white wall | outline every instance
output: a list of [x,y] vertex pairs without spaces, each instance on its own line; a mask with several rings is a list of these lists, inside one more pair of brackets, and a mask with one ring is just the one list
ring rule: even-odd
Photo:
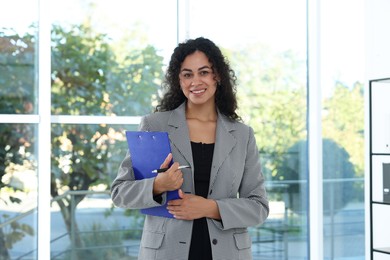
[[366,0],[366,66],[366,72],[367,80],[381,78],[390,78],[390,12],[390,0]]
[[[366,171],[365,184],[366,190],[365,194],[366,200],[366,259],[370,259],[370,240],[369,189],[369,141],[368,100],[368,81],[373,79],[390,78],[390,14],[390,0],[366,0],[365,35],[365,50],[366,60],[365,64],[366,82],[366,124],[365,132],[366,142]],[[375,260],[383,259],[378,256],[375,257]],[[384,237],[380,238],[376,237],[380,240],[387,239]]]

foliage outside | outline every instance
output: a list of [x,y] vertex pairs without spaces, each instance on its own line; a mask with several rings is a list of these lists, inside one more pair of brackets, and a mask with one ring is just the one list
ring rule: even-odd
[[[34,97],[34,69],[33,54],[35,46],[35,40],[33,34],[20,36],[11,30],[0,30],[0,114],[32,114],[35,101],[32,97]],[[32,189],[18,179],[34,175],[36,170],[34,150],[35,134],[35,126],[30,124],[0,124],[0,207],[13,208],[13,205],[18,205],[23,203],[23,199],[28,197],[28,194],[36,195],[36,189]],[[35,232],[33,227],[29,224],[17,222],[13,222],[10,224],[0,228],[0,259],[10,259],[9,250],[13,248],[14,244],[20,241],[27,236],[34,236]],[[15,216],[15,212],[0,212],[0,225]]]
[[[159,89],[163,75],[162,57],[158,55],[155,47],[147,45],[138,47],[122,45],[119,54],[117,48],[106,35],[95,32],[87,25],[76,25],[68,29],[54,26],[52,30],[52,115],[142,115],[151,112],[159,96]],[[297,54],[290,51],[275,53],[267,46],[256,44],[241,50],[225,50],[239,79],[238,93],[241,115],[246,123],[253,127],[263,160],[263,170],[268,180],[277,181],[308,179],[301,167],[306,164],[307,152],[304,148],[307,136],[306,121],[306,90],[305,63]],[[126,149],[124,131],[126,127],[125,121],[123,126],[73,124],[52,124],[52,150],[51,197],[56,197],[68,191],[87,190],[100,185],[109,186]],[[350,178],[363,176],[363,86],[358,83],[351,88],[337,82],[333,95],[324,100],[324,115],[323,119],[324,147],[338,147],[343,154],[343,162],[352,167],[346,172],[339,172],[335,175],[325,175],[325,178]],[[3,66],[0,72],[0,114],[23,114],[34,113],[37,104],[34,95],[34,58],[35,44],[33,35],[6,35],[0,31],[0,60]],[[29,125],[12,125],[0,124],[0,192],[10,194],[7,203],[21,202],[13,194],[27,191],[11,185],[4,176],[13,176],[16,164],[35,171],[34,144],[34,127]],[[33,229],[21,226],[12,230],[0,230],[0,255],[6,260],[13,245],[23,235],[34,235]],[[71,204],[67,196],[57,202],[68,232],[71,227]],[[304,194],[304,186],[292,185],[287,188],[289,194]],[[282,200],[283,190],[274,189],[271,199]],[[88,241],[79,236],[75,239],[78,248],[85,246]],[[337,208],[341,208],[352,199],[346,193]],[[83,200],[84,196],[78,195],[74,207]],[[136,218],[139,211],[127,211]],[[292,208],[301,212],[301,204]],[[362,187],[355,184],[354,189],[362,191]],[[12,236],[11,242],[6,243],[7,237]],[[93,232],[100,232],[97,225]],[[127,234],[132,236],[140,234]]]
[[[81,115],[139,115],[151,112],[151,103],[155,101],[160,79],[162,75],[162,57],[158,56],[155,48],[151,46],[146,46],[142,49],[128,50],[129,56],[124,57],[120,64],[116,59],[116,55],[110,46],[110,40],[104,35],[95,33],[89,27],[81,26],[76,26],[66,31],[59,27],[54,27],[52,35],[53,42],[52,57],[52,114]],[[67,190],[87,190],[102,183],[108,187],[112,181],[113,175],[108,173],[116,173],[117,168],[124,155],[125,148],[124,128],[118,129],[104,125],[74,125],[64,124],[52,126],[52,197],[56,197]],[[67,201],[58,201],[68,232],[71,230],[71,203]],[[76,235],[76,247],[83,247],[83,240]],[[85,196],[77,196],[75,206],[83,200]],[[75,224],[76,234],[79,234],[77,225]]]

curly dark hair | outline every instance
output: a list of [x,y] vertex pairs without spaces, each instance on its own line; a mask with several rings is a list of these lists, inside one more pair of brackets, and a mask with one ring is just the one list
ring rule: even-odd
[[201,51],[207,56],[212,67],[213,72],[218,75],[220,80],[215,95],[215,101],[218,111],[232,120],[242,120],[236,113],[237,106],[236,91],[236,81],[237,79],[234,72],[230,67],[229,63],[221,51],[211,40],[201,37],[194,39],[190,39],[183,43],[180,43],[174,50],[167,71],[165,75],[165,79],[162,85],[166,91],[159,103],[156,107],[155,111],[167,111],[175,109],[187,99],[180,88],[179,72],[180,73],[181,66],[185,58],[196,51]]

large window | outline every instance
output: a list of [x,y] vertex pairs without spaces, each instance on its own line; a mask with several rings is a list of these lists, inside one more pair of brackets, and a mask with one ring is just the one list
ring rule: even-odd
[[[201,36],[210,38],[222,48],[238,78],[239,114],[254,130],[261,157],[271,209],[270,216],[263,225],[250,228],[254,259],[314,259],[321,253],[310,251],[315,236],[310,229],[310,204],[313,200],[309,185],[311,176],[320,176],[323,192],[323,212],[313,213],[323,226],[323,254],[325,259],[364,259],[363,162],[363,86],[359,67],[350,70],[351,60],[363,61],[362,50],[349,48],[363,39],[360,31],[352,31],[346,39],[343,33],[362,21],[359,15],[350,18],[348,24],[342,15],[352,9],[361,14],[362,1],[322,1],[320,34],[322,59],[316,61],[322,68],[322,133],[318,135],[309,132],[308,114],[315,105],[308,101],[314,87],[307,82],[312,72],[308,70],[308,37],[311,32],[308,4],[312,0],[177,1],[173,0],[115,1],[93,0],[50,1],[50,12],[40,13],[47,18],[37,22],[38,1],[7,1],[7,12],[0,16],[0,231],[0,259],[38,259],[38,251],[47,251],[52,259],[136,259],[144,217],[138,210],[125,210],[113,207],[109,194],[109,187],[126,152],[125,130],[136,130],[142,115],[152,112],[161,93],[160,87],[169,58],[178,41]],[[322,172],[310,172],[313,158],[307,152],[312,137],[322,140]],[[50,229],[37,225],[37,195],[51,197],[50,206],[38,214],[51,217]],[[51,68],[47,73],[38,70],[37,61],[46,57],[37,50],[50,50]],[[37,75],[51,81],[51,97],[46,99],[37,94],[44,88]],[[46,141],[51,144],[50,157],[38,156],[38,147],[46,146]],[[44,121],[49,119],[50,141],[37,134],[45,126]],[[43,25],[51,28],[47,40],[36,37]],[[50,179],[50,187],[38,187],[37,176]],[[49,235],[46,246],[38,247],[37,236],[45,237]],[[50,172],[39,172],[37,165],[46,165]],[[39,108],[43,104],[50,108],[50,113]]]
[[[18,0],[6,4],[2,3],[2,14],[0,18],[0,144],[0,259],[14,259],[27,255],[36,259],[37,239],[38,235],[37,228],[37,214],[36,210],[38,193],[37,172],[37,148],[38,144],[37,135],[38,112],[37,107],[37,26],[37,1],[30,1]],[[21,5],[30,11],[25,14],[19,13]]]
[[[215,40],[225,51],[238,77],[239,112],[246,122],[253,127],[262,160],[263,170],[267,180],[267,189],[270,202],[270,216],[264,224],[252,229],[253,255],[255,259],[308,259],[308,212],[307,197],[308,186],[307,155],[305,151],[307,141],[306,110],[307,85],[306,80],[306,1],[297,1],[227,1],[221,9],[219,1],[189,1],[188,10],[187,37],[191,38],[203,35]],[[219,22],[214,24],[204,17],[212,17]],[[215,12],[220,9],[224,12]]]
[[[321,32],[322,42],[322,111],[323,161],[323,226],[324,256],[328,259],[339,259],[343,257],[348,257],[352,259],[365,259],[364,216],[364,96],[365,89],[364,84],[364,69],[363,65],[364,41],[363,31],[364,23],[362,19],[365,1],[337,0],[323,1],[321,8],[322,22]],[[354,12],[348,12],[353,6]],[[361,62],[352,62],[357,58]]]
[[177,7],[175,1],[117,1],[113,2],[101,1],[55,1],[55,5],[64,12],[52,15],[52,62],[51,74],[52,80],[52,113],[55,117],[56,123],[52,125],[52,178],[51,193],[53,198],[52,211],[51,239],[53,243],[51,249],[52,259],[117,259],[125,257],[136,259],[144,216],[136,210],[132,211],[113,208],[108,190],[126,151],[125,130],[135,130],[139,121],[139,116],[152,112],[158,96],[164,69],[167,61],[166,51],[173,49],[177,42],[176,29],[176,19]]

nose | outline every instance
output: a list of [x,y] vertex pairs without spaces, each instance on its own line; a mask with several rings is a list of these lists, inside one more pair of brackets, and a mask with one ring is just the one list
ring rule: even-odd
[[202,83],[199,76],[198,75],[194,75],[192,81],[191,86],[198,86],[202,84]]

